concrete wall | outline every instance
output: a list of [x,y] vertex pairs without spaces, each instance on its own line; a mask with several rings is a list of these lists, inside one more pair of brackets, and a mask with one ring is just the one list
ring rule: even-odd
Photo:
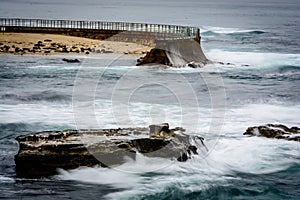
[[92,29],[88,29],[66,28],[52,28],[30,27],[17,27],[11,26],[5,28],[6,33],[7,32],[32,33],[58,34],[89,38],[93,39],[106,40],[114,41],[129,42],[136,43],[149,46],[154,47],[158,41],[157,38],[161,38],[165,37],[170,38],[181,38],[175,34],[167,34],[151,32],[137,31],[110,30]]
[[[169,60],[172,56],[172,58],[176,59],[181,59],[186,63],[192,62],[201,63],[206,63],[207,59],[203,52],[201,47],[198,41],[193,39],[187,38],[189,39],[164,40],[166,41],[159,42],[156,44],[156,48],[162,49],[166,50],[169,55]],[[180,64],[175,61],[169,61],[175,65]]]

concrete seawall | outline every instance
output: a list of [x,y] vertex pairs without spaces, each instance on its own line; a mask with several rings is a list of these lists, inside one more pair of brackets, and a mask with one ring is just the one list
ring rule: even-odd
[[[208,63],[209,61],[204,54],[201,48],[200,44],[197,40],[189,38],[180,39],[160,40],[156,41],[156,46],[154,50],[149,52],[140,62],[140,64],[156,63],[161,64],[165,64],[176,67],[181,67],[187,65],[194,68],[201,67]],[[159,61],[164,60],[163,63]],[[166,58],[160,58],[161,56]],[[150,57],[151,61],[148,60]]]
[[31,33],[37,33],[58,34],[89,38],[94,39],[115,41],[130,42],[149,46],[155,48],[152,50],[137,64],[141,65],[153,63],[170,65],[179,67],[189,63],[196,63],[200,65],[205,65],[208,61],[203,52],[200,45],[200,29],[196,27],[178,26],[174,25],[152,24],[133,23],[121,22],[82,21],[58,20],[28,19],[0,19],[0,23],[1,31],[6,32]]

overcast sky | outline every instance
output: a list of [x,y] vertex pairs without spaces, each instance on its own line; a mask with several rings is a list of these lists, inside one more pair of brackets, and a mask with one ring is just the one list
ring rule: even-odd
[[[298,13],[300,9],[300,0],[294,0],[224,0],[154,0],[62,0],[0,0],[0,17],[27,18],[65,19],[82,20],[128,21],[135,22],[163,23],[201,26],[199,25],[230,27],[249,27],[259,25],[268,25],[272,21],[276,20],[280,23],[288,20],[293,21],[294,18],[300,18]],[[281,15],[289,18],[280,17]]]

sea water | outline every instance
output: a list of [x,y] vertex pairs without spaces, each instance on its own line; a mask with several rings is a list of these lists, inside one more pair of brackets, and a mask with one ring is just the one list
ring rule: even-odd
[[[290,126],[299,126],[300,110],[300,53],[299,2],[291,0],[285,1],[216,1],[125,1],[33,1],[0,1],[0,17],[125,21],[190,25],[200,27],[204,52],[209,59],[216,62],[199,69],[180,68],[135,67],[135,58],[116,54],[104,56],[76,56],[82,63],[65,63],[61,59],[66,56],[8,55],[0,55],[0,198],[8,199],[151,199],[298,199],[300,195],[300,146],[298,142],[242,136],[247,127],[272,123],[280,123]],[[142,127],[167,121],[171,127],[183,126],[188,133],[204,137],[208,151],[200,156],[196,156],[184,163],[179,163],[158,158],[150,159],[138,154],[136,160],[129,160],[124,164],[114,168],[80,168],[68,171],[59,169],[57,176],[39,179],[29,179],[15,178],[14,157],[18,150],[18,145],[14,138],[19,135],[47,130],[62,130],[72,128],[97,128]]]

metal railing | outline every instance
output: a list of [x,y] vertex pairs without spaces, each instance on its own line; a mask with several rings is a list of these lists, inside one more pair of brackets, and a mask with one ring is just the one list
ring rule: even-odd
[[188,37],[193,38],[198,37],[199,32],[199,28],[195,27],[183,26],[174,25],[156,24],[133,23],[125,22],[115,22],[93,21],[85,21],[63,20],[57,20],[35,19],[27,19],[5,18],[0,18],[0,27],[22,27],[45,28],[64,28],[85,29],[108,30],[131,31],[152,32],[157,33],[161,33],[161,35],[167,35],[170,39],[170,35],[173,35],[177,37],[181,37],[186,38]]

